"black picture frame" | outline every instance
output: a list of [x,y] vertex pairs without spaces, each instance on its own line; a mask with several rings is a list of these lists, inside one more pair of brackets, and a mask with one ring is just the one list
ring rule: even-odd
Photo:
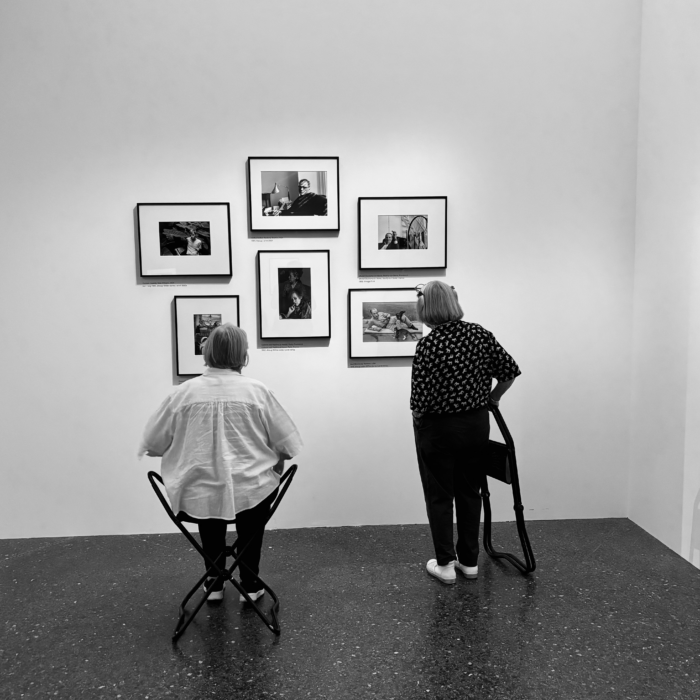
[[[340,231],[340,205],[339,156],[319,157],[253,157],[247,159],[248,215],[250,231],[256,233],[291,233],[300,232],[335,233]],[[301,195],[298,186],[303,179],[309,179],[310,191]],[[306,198],[303,206],[296,208],[295,204],[302,196]],[[326,214],[320,214],[324,209],[324,197]],[[279,213],[274,215],[276,209]]]
[[[381,359],[414,357],[417,342],[429,333],[430,329],[417,319],[416,305],[417,299],[415,287],[387,288],[366,287],[361,289],[348,289],[348,350],[350,359]],[[386,325],[369,331],[365,325],[371,320],[364,312],[370,308],[376,308],[379,315],[388,314],[390,319],[376,318],[379,325],[386,319]],[[407,315],[401,316],[401,323],[397,322],[397,314],[401,310]]]
[[[195,203],[140,203],[136,204],[140,277],[219,277],[232,276],[231,230],[230,205],[226,202],[199,202]],[[200,253],[192,255],[187,254],[188,246],[187,238],[181,238],[189,232],[197,237]]]
[[201,338],[197,338],[197,316],[218,316],[218,319],[201,319],[200,324],[209,325],[208,321],[223,323],[232,323],[240,328],[240,300],[239,295],[179,295],[174,297],[174,314],[176,365],[176,375],[181,376],[197,376],[202,374],[204,370],[204,363],[201,351]]
[[397,197],[358,197],[358,266],[360,270],[416,269],[432,270],[447,269],[447,196],[401,196]]
[[[258,287],[258,316],[260,339],[267,340],[331,339],[330,250],[274,250],[270,251],[258,251],[256,258]],[[292,273],[295,278],[292,282]]]

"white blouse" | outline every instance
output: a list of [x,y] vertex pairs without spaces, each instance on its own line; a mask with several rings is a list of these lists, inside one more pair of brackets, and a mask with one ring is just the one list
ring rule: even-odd
[[272,469],[282,458],[289,459],[299,452],[303,444],[295,424],[270,390],[262,383],[230,370],[206,368],[204,374],[180,385],[161,405],[147,423],[138,456],[162,456],[161,474],[174,513],[182,511],[195,518],[233,519],[236,513],[253,507],[261,502],[279,485],[280,476]]

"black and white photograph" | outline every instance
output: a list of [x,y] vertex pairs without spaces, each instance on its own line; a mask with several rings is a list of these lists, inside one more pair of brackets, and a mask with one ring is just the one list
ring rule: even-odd
[[700,700],[700,0],[0,0],[0,368],[0,700]]
[[369,289],[349,289],[348,294],[348,319],[349,353],[351,358],[412,357],[415,353],[416,343],[430,331],[418,318],[417,309],[417,293],[415,288],[373,288]]
[[327,171],[311,171],[307,172],[291,171],[262,171],[261,178],[262,199],[261,203],[263,216],[291,216],[302,217],[321,216],[326,217],[328,213],[327,182]]
[[447,264],[447,197],[430,196],[426,197],[364,197],[358,199],[358,227],[359,269],[444,269]]
[[194,355],[202,355],[204,346],[209,336],[214,329],[222,324],[222,318],[221,314],[194,314],[193,319],[195,332],[194,339]]
[[251,231],[305,231],[334,232],[339,230],[339,159],[335,157],[322,158],[270,157],[249,157],[248,164],[249,214]]
[[211,227],[209,221],[166,221],[159,222],[160,256],[179,256],[183,255],[198,256],[211,255]]
[[401,302],[373,301],[362,301],[363,335],[363,342],[416,342],[423,336],[423,324],[418,321],[415,302]]
[[259,251],[257,257],[259,287],[258,292],[258,308],[260,335],[262,339],[305,338],[330,338],[330,254],[328,250],[306,250],[302,251]]
[[142,277],[213,276],[231,276],[232,270],[230,220],[230,208],[227,202],[211,203],[138,203],[136,209],[137,217],[138,248],[140,273]]
[[378,235],[378,250],[428,250],[428,216],[419,214],[404,214],[402,215],[379,215],[377,231]]
[[239,295],[227,295],[199,296],[174,296],[174,312],[176,355],[176,373],[180,376],[194,376],[202,374],[205,368],[203,354],[208,337],[216,327],[229,322],[240,327]]
[[311,268],[280,268],[278,272],[279,294],[279,309],[280,319],[292,320],[299,319],[312,319],[311,294]]

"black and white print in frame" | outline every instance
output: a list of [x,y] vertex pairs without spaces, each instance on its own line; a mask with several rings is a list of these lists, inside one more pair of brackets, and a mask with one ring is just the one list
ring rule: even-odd
[[249,218],[251,232],[294,232],[298,231],[339,232],[339,157],[248,157],[248,167]]
[[258,292],[258,312],[261,339],[270,340],[312,338],[330,338],[331,332],[330,291],[330,254],[328,250],[305,250],[301,251],[258,251],[257,259],[259,287]]
[[240,326],[239,295],[216,295],[214,296],[175,296],[174,300],[177,374],[183,376],[194,376],[202,374],[205,368],[203,354],[204,347],[211,332],[218,326],[228,323]]
[[417,342],[430,331],[417,317],[417,296],[415,288],[372,288],[370,289],[350,289],[348,293],[348,321],[349,353],[351,359],[369,358],[414,357]]
[[230,220],[230,208],[228,203],[138,203],[137,211],[140,271],[142,277],[205,276],[228,276],[232,275]]
[[447,263],[447,196],[428,196],[424,197],[366,197],[358,199],[358,213],[359,269],[397,269],[401,268],[444,269]]

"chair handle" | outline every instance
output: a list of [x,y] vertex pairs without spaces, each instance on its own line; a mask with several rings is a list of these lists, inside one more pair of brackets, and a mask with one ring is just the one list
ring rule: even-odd
[[513,439],[502,415],[497,405],[489,403],[488,408],[493,414],[500,431],[508,448],[514,452],[515,448]]
[[298,464],[293,464],[283,474],[280,479],[280,485],[283,488],[279,492],[272,505],[266,523],[269,522],[280,503],[290,485],[295,474],[298,468]]
[[149,481],[155,493],[171,519],[172,521],[173,517],[169,514],[173,513],[168,502],[163,494],[164,484],[162,477],[157,472],[149,471],[147,475]]

